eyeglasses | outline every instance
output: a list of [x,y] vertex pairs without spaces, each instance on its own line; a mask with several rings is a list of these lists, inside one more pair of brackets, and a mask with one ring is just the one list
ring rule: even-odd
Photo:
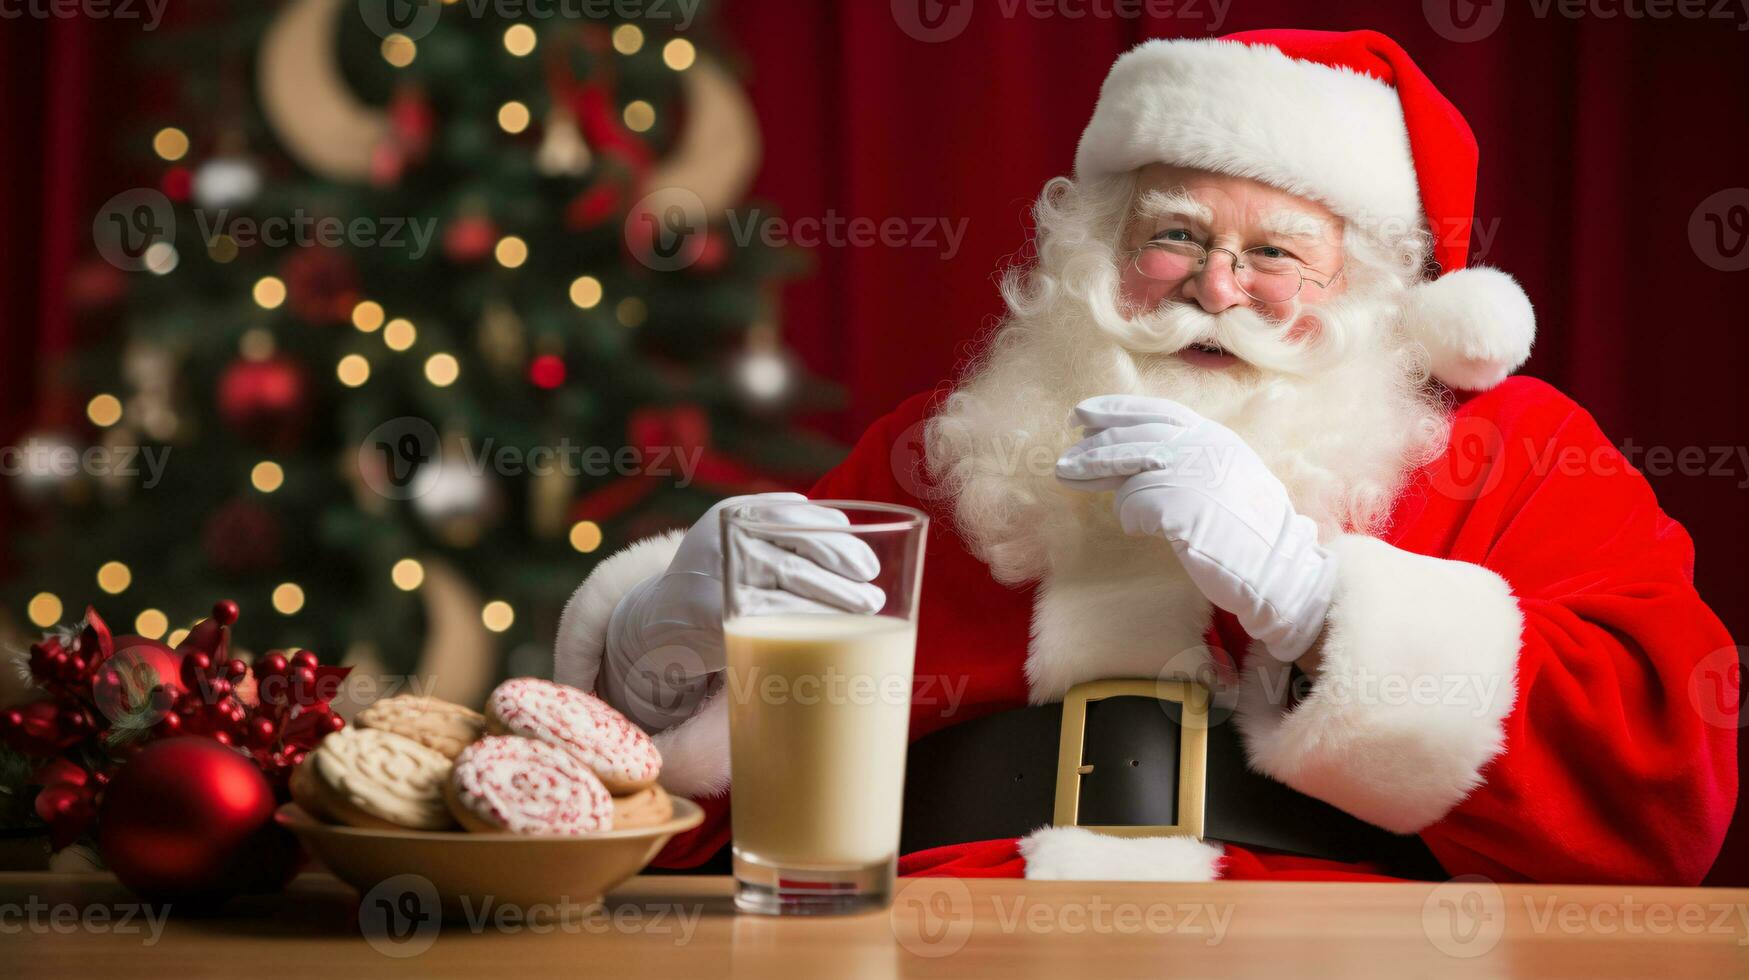
[[[1205,269],[1211,251],[1226,252],[1233,257],[1235,279],[1241,291],[1254,300],[1265,303],[1281,303],[1295,298],[1308,280],[1321,288],[1328,288],[1342,270],[1327,275],[1317,270],[1309,270],[1274,246],[1258,246],[1238,252],[1222,247],[1207,250],[1194,241],[1167,240],[1151,242],[1135,250],[1133,262],[1137,271],[1146,278],[1163,282],[1179,282]],[[1322,280],[1305,275],[1309,271],[1326,278]]]

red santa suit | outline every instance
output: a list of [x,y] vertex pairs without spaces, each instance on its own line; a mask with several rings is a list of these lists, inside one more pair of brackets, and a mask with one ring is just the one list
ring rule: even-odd
[[[1321,704],[1315,689],[1289,713],[1253,700],[1237,716],[1255,765],[1274,779],[1388,829],[1418,833],[1449,874],[1482,874],[1496,880],[1698,884],[1719,850],[1736,798],[1734,646],[1692,585],[1692,541],[1660,508],[1646,482],[1575,403],[1541,381],[1514,378],[1459,406],[1448,453],[1414,475],[1383,537],[1349,536],[1334,542],[1344,570],[1331,610],[1320,685],[1425,668],[1443,679],[1460,663],[1481,690],[1496,677],[1506,711],[1480,715],[1463,696],[1396,704]],[[812,488],[812,498],[886,500],[932,514],[920,610],[912,739],[953,723],[1028,704],[1027,660],[1081,660],[1087,648],[1158,644],[1159,638],[1040,590],[1001,586],[958,537],[943,501],[920,498],[921,430],[933,397],[916,395],[869,429],[848,459]],[[719,695],[663,741],[676,788],[696,792],[709,814],[703,826],[672,841],[655,863],[668,868],[699,864],[728,842],[727,749]],[[1370,867],[1227,848],[1213,860],[1203,850],[1179,848],[1156,868],[1160,878],[1347,878],[1376,876]],[[1028,865],[1013,839],[939,848],[903,857],[900,873],[1019,876]],[[642,543],[605,561],[590,582],[632,584],[667,567],[677,534]],[[1051,618],[1073,624],[1061,650],[1028,638]],[[1086,878],[1108,877],[1092,858],[1063,857]],[[1227,645],[1241,667],[1251,652]],[[1120,841],[1114,859],[1133,861]]]
[[[941,393],[916,395],[866,431],[847,460],[811,489],[810,497],[901,503],[930,513],[911,718],[911,739],[987,714],[1060,699],[1072,684],[1104,677],[1154,676],[1158,658],[1138,673],[1138,651],[1203,649],[1236,679],[1238,728],[1251,767],[1286,786],[1397,834],[1417,834],[1447,873],[1513,881],[1697,884],[1717,854],[1736,800],[1736,679],[1733,641],[1692,587],[1692,542],[1585,411],[1540,380],[1504,377],[1529,352],[1529,304],[1503,274],[1463,269],[1476,151],[1466,126],[1394,44],[1376,33],[1274,32],[1230,42],[1151,42],[1117,63],[1082,145],[1076,169],[1125,169],[1172,156],[1190,126],[1220,126],[1223,111],[1263,132],[1301,124],[1282,92],[1330,84],[1332,104],[1362,115],[1350,128],[1405,170],[1372,172],[1348,159],[1300,159],[1301,171],[1277,173],[1210,150],[1192,164],[1252,176],[1323,198],[1344,215],[1402,207],[1412,220],[1463,225],[1461,241],[1435,244],[1445,275],[1421,288],[1408,317],[1420,328],[1436,374],[1453,389],[1484,390],[1457,405],[1445,453],[1410,476],[1381,535],[1346,534],[1327,542],[1339,569],[1311,688],[1291,704],[1265,680],[1264,662],[1230,616],[1162,595],[1149,577],[1067,569],[1020,588],[1000,584],[955,531],[952,501],[930,492],[922,431]],[[1191,840],[1097,838],[1077,828],[1047,828],[1021,840],[971,841],[902,856],[901,874],[1163,879],[1377,877],[1382,869]],[[705,805],[704,825],[669,842],[657,865],[695,867],[729,842],[726,701],[719,692],[686,721],[659,735],[666,786]],[[679,532],[638,543],[603,562],[578,591],[560,638],[561,655],[596,671],[613,607],[635,584],[666,569],[681,536]],[[1205,68],[1210,90],[1238,105],[1150,96],[1149,85],[1176,83]],[[1370,132],[1366,106],[1396,115],[1395,135]],[[1405,682],[1405,692],[1356,696],[1384,678]],[[1342,70],[1301,77],[1308,61]]]

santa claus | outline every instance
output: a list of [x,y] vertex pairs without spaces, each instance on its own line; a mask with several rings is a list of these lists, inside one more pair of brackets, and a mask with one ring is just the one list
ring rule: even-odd
[[[1702,671],[1732,640],[1691,586],[1691,541],[1584,411],[1545,383],[1507,376],[1527,358],[1535,328],[1528,298],[1505,272],[1466,266],[1478,151],[1465,121],[1394,41],[1374,32],[1268,31],[1213,40],[1151,40],[1116,61],[1079,145],[1073,177],[1051,180],[1036,203],[1036,256],[1001,280],[1009,314],[956,385],[915,396],[873,426],[809,497],[901,502],[933,514],[921,605],[901,873],[1159,879],[1485,875],[1497,880],[1697,883],[1716,855],[1736,798],[1734,687],[1709,705],[1693,700]],[[569,603],[556,644],[555,677],[602,694],[658,734],[667,788],[705,803],[708,821],[669,844],[658,864],[693,867],[717,854],[730,836],[718,507],[692,529],[637,543],[601,563]],[[799,603],[860,603],[857,563],[785,556],[760,584]],[[1080,765],[1058,772],[1058,746],[1071,725]]]

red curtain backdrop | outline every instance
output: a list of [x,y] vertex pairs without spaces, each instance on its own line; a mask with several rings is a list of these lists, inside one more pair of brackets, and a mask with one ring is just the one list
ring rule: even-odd
[[[1749,583],[1737,553],[1749,540],[1749,445],[1741,399],[1749,271],[1721,271],[1737,241],[1706,223],[1748,214],[1749,162],[1749,34],[1742,11],[1704,4],[1734,19],[1631,16],[1649,5],[1594,0],[1574,19],[1566,6],[1463,0],[1386,4],[1356,0],[945,0],[724,0],[722,18],[740,52],[767,146],[755,194],[789,219],[907,221],[915,244],[897,247],[816,246],[816,274],[784,290],[784,336],[812,368],[847,387],[847,408],[817,424],[848,439],[909,393],[944,381],[1000,310],[992,274],[1026,245],[1026,210],[1047,178],[1068,172],[1077,138],[1113,57],[1141,39],[1276,27],[1382,30],[1399,40],[1469,118],[1483,149],[1474,255],[1519,276],[1539,310],[1540,340],[1528,370],[1572,394],[1647,469],[1664,505],[1697,539],[1697,584],[1739,638],[1749,637]],[[0,316],[0,444],[7,444],[57,403],[41,381],[45,360],[74,341],[62,296],[69,268],[84,253],[92,211],[124,183],[105,162],[121,107],[141,98],[117,54],[140,39],[127,23],[18,19],[0,25],[0,139]],[[954,38],[926,44],[900,27],[936,10],[953,17],[965,7],[970,17]],[[1714,879],[1749,882],[1749,828],[1740,827]],[[1701,448],[1705,473],[1686,475],[1660,453]],[[1453,24],[1500,24],[1474,41],[1453,41]],[[1133,9],[1177,16],[1110,16]],[[0,535],[10,525],[0,493]]]

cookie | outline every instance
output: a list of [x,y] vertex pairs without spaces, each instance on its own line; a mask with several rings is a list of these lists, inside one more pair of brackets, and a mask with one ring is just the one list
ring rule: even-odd
[[487,730],[494,734],[513,734],[536,739],[569,751],[590,768],[613,795],[627,795],[654,785],[662,762],[654,743],[644,731],[606,703],[578,689],[535,678],[519,678],[504,682],[490,694],[486,704]]
[[674,810],[672,798],[658,785],[632,794],[613,798],[613,830],[635,829],[659,825],[671,819]]
[[325,737],[298,768],[310,771],[300,782],[315,809],[333,821],[360,827],[442,830],[454,827],[454,820],[444,799],[444,788],[451,774],[453,762],[439,752],[403,736],[385,730],[347,727]]
[[485,730],[485,717],[478,712],[434,697],[403,695],[375,702],[358,713],[354,723],[360,727],[384,730],[410,738],[453,759],[468,745],[483,735]]
[[614,819],[614,801],[602,782],[572,753],[546,742],[514,736],[488,736],[464,749],[454,762],[452,776],[447,782],[447,802],[458,821],[470,831],[573,836],[612,828]]

